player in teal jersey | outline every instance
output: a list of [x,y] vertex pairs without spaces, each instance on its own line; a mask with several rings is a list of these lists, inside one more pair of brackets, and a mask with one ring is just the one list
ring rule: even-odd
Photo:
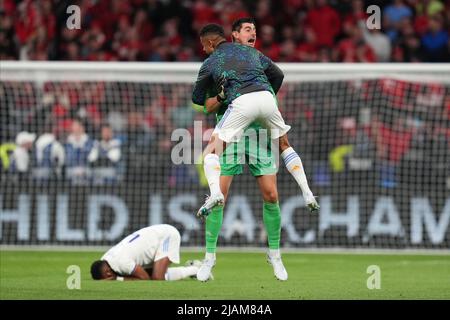
[[[245,138],[239,143],[230,144],[220,158],[221,171],[220,186],[222,192],[226,199],[234,176],[243,172],[242,159],[248,164],[251,173],[256,179],[263,197],[263,220],[268,237],[268,244],[269,248],[268,261],[272,264],[276,278],[280,280],[287,280],[288,275],[282,263],[280,251],[281,218],[276,181],[277,168],[274,154],[272,153],[270,138],[260,141],[264,134],[260,134],[263,128],[258,122],[254,122],[246,129],[244,134]],[[217,240],[221,229],[223,218],[223,206],[216,206],[206,218],[206,250],[205,259],[197,275],[197,280],[204,281],[210,278],[211,269],[215,265]],[[248,46],[254,47],[256,40],[256,30],[254,20],[250,18],[242,18],[233,23],[232,30],[233,41]],[[216,105],[214,109],[209,106],[201,107],[207,113],[216,112],[217,123],[219,123],[228,107],[227,103],[222,103],[220,106]],[[218,93],[215,88],[209,88],[207,97],[215,97]]]

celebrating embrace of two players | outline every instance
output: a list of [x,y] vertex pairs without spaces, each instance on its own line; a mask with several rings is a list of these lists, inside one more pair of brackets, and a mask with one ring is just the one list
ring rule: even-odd
[[[206,253],[197,275],[198,280],[205,281],[211,278],[211,271],[216,262],[216,245],[223,218],[223,209],[233,176],[242,172],[240,164],[226,163],[225,159],[236,159],[235,150],[232,145],[238,142],[249,128],[256,130],[266,129],[270,134],[270,139],[275,141],[287,169],[300,186],[304,200],[310,211],[317,211],[319,206],[308,184],[300,157],[290,145],[287,136],[290,126],[286,125],[277,105],[276,95],[282,85],[284,74],[273,61],[254,48],[256,40],[255,22],[250,18],[244,18],[235,22],[232,27],[233,43],[227,42],[223,28],[216,24],[207,24],[200,32],[200,39],[204,52],[210,56],[202,63],[193,91],[192,100],[195,105],[203,105],[206,113],[216,112],[218,121],[210,140],[203,153],[204,172],[210,188],[210,195],[198,211],[197,215],[206,221]],[[256,161],[250,164],[250,171],[257,181],[263,197],[263,220],[267,232],[269,249],[267,260],[273,266],[275,278],[283,281],[289,278],[281,259],[280,249],[281,217],[276,184],[276,168],[273,153],[257,152],[261,149],[270,147],[266,143],[255,146],[245,144],[245,155],[255,155]],[[263,160],[259,155],[265,155]]]
[[[277,168],[275,158],[270,141],[275,141],[287,169],[300,186],[305,203],[312,212],[319,210],[319,206],[307,182],[301,159],[290,145],[287,136],[290,126],[286,125],[277,105],[276,95],[282,85],[284,74],[270,59],[254,48],[256,40],[256,30],[254,21],[250,18],[244,18],[235,22],[232,27],[233,44],[226,41],[223,28],[215,23],[204,26],[200,32],[200,40],[204,50],[209,56],[202,64],[193,90],[192,99],[193,103],[203,107],[204,113],[216,113],[217,124],[203,155],[204,170],[210,189],[210,195],[196,214],[205,221],[206,247],[205,259],[201,261],[190,261],[184,267],[169,267],[171,263],[179,264],[180,234],[172,225],[156,225],[140,229],[125,238],[105,253],[101,259],[92,263],[91,270],[92,278],[98,280],[179,280],[190,277],[195,277],[200,281],[213,280],[212,269],[216,263],[216,250],[218,237],[222,226],[224,206],[233,177],[242,172],[242,164],[237,160],[243,152],[247,158],[251,157],[255,160],[248,163],[251,174],[255,177],[263,197],[263,221],[267,233],[269,249],[266,260],[272,265],[275,277],[282,281],[288,280],[288,274],[283,264],[280,251],[281,217],[276,180]],[[248,130],[270,132],[270,139],[260,139],[256,145],[244,143],[244,151],[234,147]]]

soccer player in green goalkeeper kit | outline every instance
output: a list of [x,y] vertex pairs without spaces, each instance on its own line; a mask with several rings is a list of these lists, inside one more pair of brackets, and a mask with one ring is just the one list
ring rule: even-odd
[[[245,142],[238,144],[245,150],[240,150],[236,143],[229,144],[220,158],[221,169],[220,188],[226,200],[234,176],[242,173],[242,165],[239,161],[242,157],[242,152],[245,152],[245,158],[248,163],[251,174],[255,177],[263,197],[263,220],[267,234],[269,250],[267,258],[269,263],[273,266],[275,278],[284,281],[288,279],[288,274],[282,262],[280,251],[281,218],[276,181],[277,168],[274,154],[272,153],[270,139],[261,145],[258,138],[262,125],[254,121],[245,131],[244,135],[251,130],[256,135],[248,134],[256,138],[257,144]],[[211,271],[216,262],[216,247],[223,220],[223,206],[215,206],[206,218],[206,250],[205,259],[197,275],[197,280],[204,281],[210,279]],[[233,23],[232,30],[233,41],[254,48],[256,40],[256,32],[255,23],[252,18],[242,18]],[[303,175],[300,186],[310,211],[316,211],[319,207],[307,183],[306,177],[302,165],[299,173]],[[227,110],[228,104],[223,103],[219,105],[206,105],[201,107],[205,113],[216,113],[218,124]],[[224,83],[219,83],[219,88],[209,88],[208,96],[216,96],[220,87]]]

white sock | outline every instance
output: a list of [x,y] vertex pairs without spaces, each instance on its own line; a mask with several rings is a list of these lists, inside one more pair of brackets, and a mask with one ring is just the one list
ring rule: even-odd
[[309,187],[302,163],[301,159],[291,146],[282,152],[281,156],[285,163],[287,169],[291,174],[297,182],[301,189],[304,196],[307,195],[312,195],[312,192]]
[[168,269],[165,275],[165,280],[170,281],[174,281],[183,279],[192,276],[196,276],[196,275],[198,271],[198,267],[194,266],[189,266],[187,267],[180,267],[168,268]]
[[217,254],[213,253],[206,252],[205,255],[205,259],[210,260],[216,260],[216,255]]
[[269,249],[269,255],[274,258],[280,258],[281,256],[280,250],[278,249]]
[[222,194],[220,187],[220,178],[221,168],[219,158],[216,154],[207,154],[204,158],[204,172],[210,188],[211,195]]

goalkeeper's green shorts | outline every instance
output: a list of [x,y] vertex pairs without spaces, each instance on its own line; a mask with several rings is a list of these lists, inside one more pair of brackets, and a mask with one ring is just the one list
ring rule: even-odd
[[267,147],[263,147],[256,143],[251,143],[244,137],[241,142],[229,144],[227,148],[220,157],[221,171],[221,176],[232,176],[241,174],[243,171],[243,165],[245,164],[249,166],[250,171],[253,176],[272,175],[277,173],[278,169],[276,164],[275,157],[271,151],[270,144],[269,142]]

